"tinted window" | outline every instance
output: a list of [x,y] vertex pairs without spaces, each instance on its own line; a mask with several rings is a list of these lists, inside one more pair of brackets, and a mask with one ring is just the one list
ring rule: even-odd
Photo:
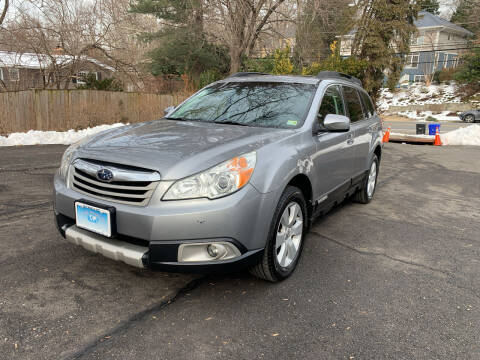
[[363,120],[364,116],[362,106],[357,90],[351,87],[343,86],[345,100],[348,110],[351,122],[355,122]]
[[234,122],[251,126],[285,128],[297,128],[302,125],[308,112],[311,102],[316,90],[316,86],[312,84],[288,83],[244,82],[231,82],[229,83],[219,83],[203,89],[176,109],[168,118],[172,118],[211,122]]
[[323,120],[325,119],[326,115],[330,114],[345,115],[344,105],[339,86],[331,86],[327,88],[323,97],[321,105],[319,109],[318,116],[318,120],[321,125],[323,125]]
[[368,113],[368,117],[374,116],[375,110],[373,103],[371,99],[367,93],[363,91],[360,92],[363,100],[364,107]]

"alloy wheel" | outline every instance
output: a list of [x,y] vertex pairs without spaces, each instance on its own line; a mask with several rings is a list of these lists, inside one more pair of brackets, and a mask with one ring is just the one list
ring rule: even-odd
[[282,215],[277,229],[275,249],[277,261],[280,266],[286,268],[294,261],[299,251],[302,239],[303,231],[303,215],[301,207],[298,203],[291,201],[286,207]]
[[375,161],[374,161],[371,166],[370,171],[368,176],[367,191],[368,198],[371,198],[373,195],[376,183],[377,173],[377,165]]

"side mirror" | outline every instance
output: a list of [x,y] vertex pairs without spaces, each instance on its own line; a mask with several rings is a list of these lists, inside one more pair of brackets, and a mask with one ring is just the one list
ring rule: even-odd
[[350,130],[350,120],[348,117],[341,115],[332,114],[328,114],[325,118],[323,124],[326,130],[332,132],[345,132]]
[[175,108],[174,106],[170,106],[164,109],[164,116],[166,116],[174,110]]

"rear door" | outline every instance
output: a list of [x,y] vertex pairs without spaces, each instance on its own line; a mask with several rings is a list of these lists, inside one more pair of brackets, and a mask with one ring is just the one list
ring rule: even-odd
[[371,127],[374,123],[374,112],[372,112],[366,103],[365,95],[368,99],[368,95],[362,90],[349,86],[344,85],[343,88],[345,100],[348,109],[351,122],[351,130],[354,134],[354,140],[352,146],[353,156],[351,177],[355,178],[363,173],[366,169],[368,156],[372,140],[372,134]]
[[312,158],[316,174],[314,187],[318,191],[314,192],[319,195],[319,199],[326,200],[326,195],[331,192],[342,187],[341,185],[350,184],[352,161],[351,143],[353,140],[353,132],[329,132],[323,131],[323,122],[327,114],[347,115],[341,91],[341,85],[329,85],[325,91],[317,116],[317,120],[320,131],[314,138],[316,145],[316,152]]

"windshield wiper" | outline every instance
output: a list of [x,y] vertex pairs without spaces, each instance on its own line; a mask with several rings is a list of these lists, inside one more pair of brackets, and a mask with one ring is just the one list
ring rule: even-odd
[[229,120],[227,121],[214,121],[215,123],[220,124],[239,125],[240,126],[250,126],[250,125],[243,123]]
[[164,119],[172,120],[183,121],[197,121],[201,122],[205,120],[197,119],[193,119],[181,117],[164,117]]
[[186,121],[189,120],[189,119],[181,117],[164,117],[165,119],[172,120]]

